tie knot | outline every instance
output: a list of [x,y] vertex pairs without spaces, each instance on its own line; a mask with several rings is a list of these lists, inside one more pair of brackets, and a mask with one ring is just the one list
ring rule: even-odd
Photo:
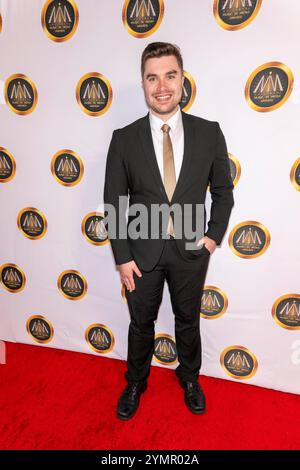
[[164,133],[169,133],[170,130],[170,126],[168,124],[164,124],[161,128]]

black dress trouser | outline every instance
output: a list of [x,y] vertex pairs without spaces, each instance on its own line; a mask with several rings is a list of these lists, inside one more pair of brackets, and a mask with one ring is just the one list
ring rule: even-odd
[[184,381],[197,381],[201,365],[200,313],[202,293],[210,256],[210,252],[206,247],[202,247],[199,253],[192,255],[194,259],[187,261],[182,258],[174,239],[165,240],[164,247],[160,258],[153,270],[149,272],[141,271],[143,277],[139,278],[134,272],[135,291],[130,292],[126,289],[126,296],[131,320],[129,326],[128,339],[127,369],[125,376],[128,382],[143,381],[147,379],[150,373],[150,367],[154,350],[155,327],[154,323],[157,318],[160,304],[162,299],[164,283],[165,279],[168,285],[172,307],[175,318],[175,338],[179,364],[176,370],[176,375]]

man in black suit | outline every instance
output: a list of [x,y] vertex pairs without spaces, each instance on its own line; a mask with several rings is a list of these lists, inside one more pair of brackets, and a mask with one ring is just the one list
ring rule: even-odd
[[[126,378],[127,384],[118,401],[117,417],[126,421],[134,415],[139,405],[141,395],[146,389],[154,347],[154,325],[162,298],[164,281],[167,280],[175,322],[175,336],[179,363],[176,374],[184,391],[185,402],[190,411],[197,414],[205,412],[205,396],[198,380],[201,365],[200,310],[203,288],[210,256],[223,239],[233,205],[233,187],[225,139],[218,123],[185,113],[180,108],[184,79],[182,57],[178,47],[168,43],[150,43],[143,52],[141,62],[142,86],[149,111],[147,115],[124,127],[113,132],[107,158],[104,193],[105,215],[109,215],[109,207],[113,206],[117,214],[114,230],[108,221],[108,234],[116,264],[123,284],[131,318],[128,335],[128,349]],[[212,202],[207,232],[205,207],[203,210],[202,232],[197,231],[197,218],[204,205],[208,184],[211,192]],[[155,206],[168,206],[168,216],[154,222],[151,209]],[[146,235],[134,236],[129,227],[139,220],[146,228]],[[190,223],[194,237],[185,235],[183,219]],[[138,204],[146,209],[143,220],[133,209]],[[176,218],[174,206],[182,210],[182,217]],[[126,205],[129,195],[129,215],[126,221]],[[119,204],[121,196],[124,204]]]

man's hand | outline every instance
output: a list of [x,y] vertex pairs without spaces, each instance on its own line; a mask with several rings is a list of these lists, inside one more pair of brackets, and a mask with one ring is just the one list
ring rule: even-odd
[[143,277],[135,262],[133,260],[131,261],[123,264],[117,265],[117,267],[119,271],[121,279],[121,281],[130,292],[135,289],[135,285],[133,277],[133,272],[135,272],[139,277]]
[[216,241],[206,236],[203,237],[203,238],[198,241],[197,246],[204,244],[205,246],[211,254],[215,251],[216,247]]

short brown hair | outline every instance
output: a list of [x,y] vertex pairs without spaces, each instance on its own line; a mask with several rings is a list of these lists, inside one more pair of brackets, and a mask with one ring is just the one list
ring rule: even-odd
[[148,59],[153,58],[157,58],[163,56],[167,56],[174,55],[178,62],[180,68],[183,73],[183,60],[181,54],[180,49],[177,45],[169,43],[163,42],[154,42],[147,45],[142,54],[141,61],[141,73],[143,78],[145,68],[145,64]]

